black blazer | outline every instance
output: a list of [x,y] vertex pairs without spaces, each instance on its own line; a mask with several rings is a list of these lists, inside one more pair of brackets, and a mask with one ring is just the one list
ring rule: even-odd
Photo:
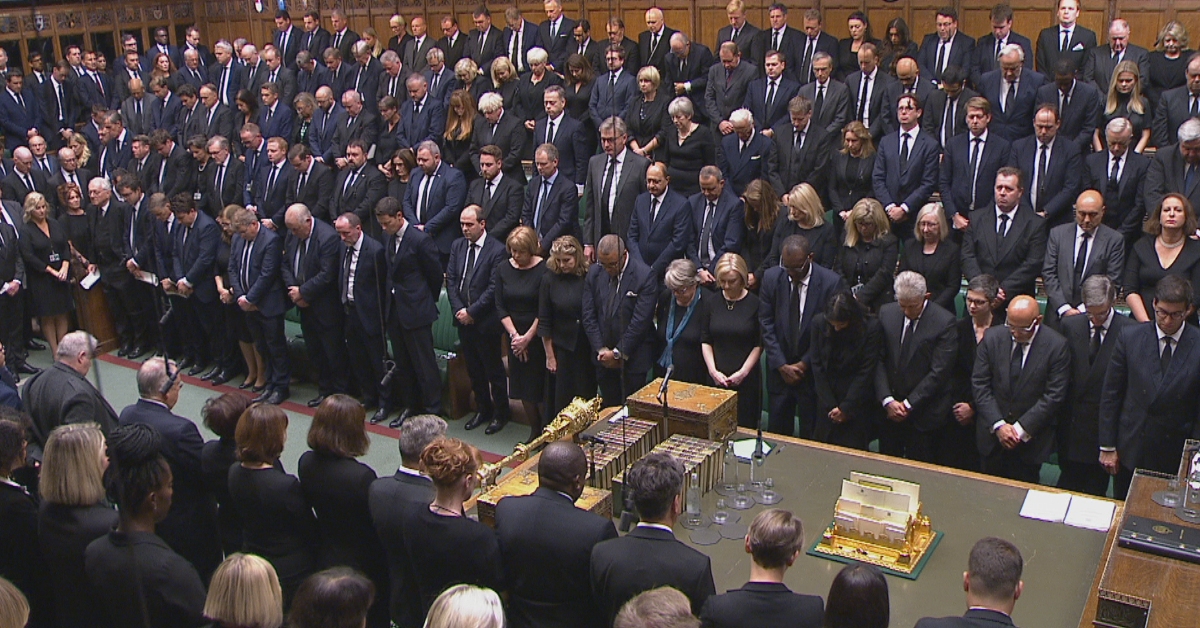
[[1075,199],[1079,193],[1083,172],[1083,165],[1078,146],[1063,138],[1056,138],[1049,151],[1049,163],[1043,188],[1034,207],[1032,198],[1034,177],[1040,152],[1040,143],[1034,135],[1014,142],[1012,148],[1010,165],[1022,170],[1025,192],[1024,201],[1039,212],[1044,212],[1049,228],[1071,221]]
[[1144,203],[1147,213],[1154,211],[1167,193],[1176,192],[1185,195],[1195,208],[1200,201],[1200,186],[1194,182],[1189,189],[1186,185],[1186,173],[1187,165],[1177,144],[1159,148],[1147,169],[1144,187]]
[[651,345],[655,306],[658,294],[658,282],[651,269],[636,256],[627,252],[628,261],[624,271],[620,275],[620,283],[615,294],[612,289],[610,275],[598,264],[593,264],[586,277],[583,295],[583,326],[592,350],[592,361],[602,348],[617,348],[626,361],[626,367],[631,373],[648,372],[652,364]]
[[1060,57],[1067,56],[1073,61],[1077,69],[1082,69],[1084,65],[1084,58],[1088,50],[1097,46],[1097,39],[1095,33],[1077,22],[1071,30],[1069,42],[1069,51],[1060,53],[1061,35],[1058,24],[1042,29],[1038,35],[1035,59],[1036,70],[1045,74],[1052,73],[1055,63]]
[[547,254],[555,239],[562,235],[578,235],[578,210],[579,206],[577,190],[573,181],[559,171],[556,175],[553,183],[545,194],[540,215],[535,215],[545,179],[540,175],[533,177],[526,188],[524,203],[521,215],[521,224],[534,228],[538,234],[543,255]]
[[221,189],[217,191],[217,176],[219,164],[211,159],[204,171],[208,193],[206,197],[209,216],[218,217],[228,204],[241,204],[244,200],[245,182],[248,175],[244,163],[230,154],[223,176],[223,183]]
[[505,586],[502,560],[497,539],[493,530],[482,523],[465,517],[439,515],[431,512],[427,504],[408,502],[398,505],[401,510],[402,546],[419,595],[418,616],[424,616],[438,595],[451,585],[462,583],[503,591]]
[[[235,300],[243,296],[252,304],[258,307],[259,313],[266,318],[282,315],[287,309],[279,268],[282,252],[282,238],[275,232],[265,227],[259,227],[258,234],[252,243],[237,235],[233,238],[230,257],[229,274],[232,292]],[[243,283],[241,262],[245,246],[251,247],[248,269],[249,283]]]
[[[946,151],[949,142],[944,142],[942,137],[943,125],[947,112],[947,93],[941,89],[935,89],[927,97],[924,103],[921,124],[922,131],[931,134]],[[975,91],[965,86],[955,100],[953,113],[954,121],[950,128],[946,129],[947,134],[950,138],[967,132],[966,119],[967,109],[966,104],[970,99],[980,95]]]
[[153,532],[119,532],[115,530],[89,544],[85,553],[85,570],[90,588],[99,604],[93,610],[88,624],[111,628],[141,625],[148,620],[151,626],[166,628],[188,628],[202,624],[206,594],[203,582],[195,569]]
[[755,582],[751,581],[739,588],[708,598],[700,612],[701,626],[715,628],[761,628],[771,626],[785,626],[793,628],[822,628],[824,619],[824,601],[818,596],[793,593],[784,583]]
[[482,177],[475,179],[471,183],[466,196],[464,207],[468,205],[477,205],[484,209],[487,233],[503,243],[511,231],[519,224],[524,204],[524,189],[518,180],[502,175],[499,184],[494,184],[490,200],[486,196],[485,191],[486,180]]
[[[592,156],[585,136],[588,132],[580,122],[565,112],[556,125],[553,144],[559,149],[559,172],[578,185],[583,185],[586,180],[588,159]],[[536,121],[533,133],[533,148],[546,142],[548,118],[544,114]]]
[[649,30],[643,31],[638,35],[638,44],[640,67],[653,66],[660,71],[660,76],[665,76],[665,59],[670,50],[670,38],[677,31],[664,24],[661,29],[656,47],[651,48],[653,34]]
[[538,488],[532,495],[503,499],[497,504],[495,517],[497,534],[509,593],[509,623],[514,628],[554,625],[599,628],[603,625],[602,617],[592,597],[589,570],[593,548],[600,542],[618,537],[612,521],[579,509],[562,494],[547,488]]
[[[729,188],[725,188],[717,200],[709,230],[709,242],[702,242],[705,216],[708,200],[701,192],[689,197],[688,202],[692,223],[691,237],[687,249],[687,257],[700,268],[711,271],[724,253],[740,253],[745,229],[744,204]],[[706,247],[711,243],[712,252],[707,266],[701,263],[701,247]]]
[[1115,189],[1110,188],[1108,181],[1111,173],[1110,162],[1110,154],[1106,151],[1090,154],[1085,158],[1084,189],[1100,190],[1104,196],[1105,212],[1103,223],[1121,233],[1126,241],[1127,246],[1131,246],[1142,234],[1141,226],[1145,215],[1144,194],[1146,176],[1152,159],[1129,150],[1124,154],[1119,180]]
[[[496,287],[495,268],[508,259],[508,254],[505,245],[494,237],[487,236],[477,254],[471,276],[464,280],[469,242],[465,237],[457,239],[452,245],[447,270],[446,290],[453,314],[465,308],[474,321],[474,328],[484,333],[498,334],[502,331],[496,311],[495,291]],[[462,326],[456,318],[453,325]]]
[[380,593],[387,594],[386,566],[382,546],[371,519],[367,495],[377,476],[370,467],[348,457],[334,456],[307,450],[301,457],[297,466],[301,492],[316,514],[320,543],[318,562],[324,568],[342,565],[350,566],[365,573],[382,588]]
[[999,106],[1003,87],[1002,71],[998,69],[981,75],[976,87],[982,97],[988,99],[992,109],[992,120],[989,127],[991,131],[1012,142],[1033,135],[1033,121],[1037,99],[1037,89],[1047,82],[1043,75],[1033,71],[1023,70],[1018,80],[1015,99],[1010,92],[1006,107]]
[[490,74],[491,64],[497,56],[507,56],[504,33],[501,28],[493,24],[488,28],[486,41],[481,38],[483,34],[477,29],[472,29],[467,35],[467,40],[464,50],[464,57],[473,59],[482,72]]
[[[704,122],[704,96],[707,86],[709,70],[716,61],[714,54],[707,46],[692,40],[686,60],[686,65],[681,73],[680,60],[673,52],[668,52],[664,60],[666,72],[662,81],[663,89],[671,96],[675,96],[674,83],[690,83],[690,89],[683,94],[692,101],[695,114],[695,121]],[[669,119],[663,121],[669,124]]]
[[390,297],[388,301],[389,321],[397,321],[401,329],[410,330],[430,325],[438,318],[437,301],[445,278],[436,244],[428,235],[409,221],[403,229],[399,251],[396,253],[396,235],[390,235],[384,244],[387,263],[386,270],[386,284]]
[[[870,87],[870,92],[865,109],[869,123],[868,129],[876,143],[888,132],[893,129],[895,121],[891,119],[891,107],[886,101],[885,94],[889,92],[889,85],[897,80],[880,67],[876,71]],[[850,119],[859,120],[858,113],[860,105],[863,75],[861,70],[852,74],[847,78],[846,83],[850,93],[851,103]]]
[[890,132],[879,143],[872,179],[876,197],[884,207],[905,204],[912,217],[926,203],[936,188],[939,171],[940,145],[931,135],[920,133],[911,142],[910,156],[906,168],[902,168],[899,161],[900,147],[900,132]]
[[372,482],[368,492],[368,502],[373,523],[384,550],[391,584],[390,597],[390,618],[401,628],[421,627],[424,618],[420,613],[420,598],[402,541],[404,530],[402,518],[404,504],[409,502],[421,505],[431,503],[436,493],[432,483],[427,477],[416,473],[399,470],[393,475],[379,478]]
[[[444,36],[437,40],[436,46],[442,50],[444,54],[444,60],[447,67],[452,72],[458,61],[465,57],[466,46],[468,35],[460,30],[457,34],[452,45],[448,37]],[[566,35],[570,37],[570,30]]]
[[[0,487],[0,576],[8,580],[24,593],[32,608],[34,618],[44,617],[49,602],[46,589],[45,564],[38,550],[38,509],[34,498],[22,487],[3,482]],[[586,591],[586,573],[584,579]]]
[[85,378],[72,368],[56,361],[53,365],[30,377],[22,386],[22,402],[32,418],[28,448],[30,458],[40,461],[46,440],[53,429],[63,424],[94,422],[100,425],[106,435],[118,425],[117,414],[101,393]]
[[[360,237],[361,243],[355,273],[355,281],[353,295],[359,322],[371,338],[382,338],[386,319],[388,297],[385,285],[386,262],[382,243],[362,233]],[[350,247],[346,247],[342,255],[347,256],[352,254]],[[346,268],[347,261],[343,256],[340,268]],[[342,281],[348,280],[343,276]]]
[[804,182],[810,183],[819,194],[824,194],[828,184],[829,176],[828,168],[835,143],[834,139],[841,136],[829,133],[814,121],[810,122],[804,138],[804,144],[797,150],[795,146],[795,130],[790,119],[786,116],[773,127],[773,141],[775,150],[776,164],[771,182],[777,193],[785,194],[798,184]]
[[0,221],[0,239],[4,240],[0,247],[0,284],[18,280],[23,286],[27,285],[24,261],[18,243],[16,230],[5,222]]
[[952,313],[956,312],[955,300],[961,289],[962,278],[960,246],[948,238],[939,244],[932,255],[924,255],[921,241],[916,240],[903,248],[899,267],[899,271],[911,270],[919,273],[926,279],[928,291],[932,294],[931,301]]
[[[1071,90],[1067,106],[1060,110],[1060,127],[1056,136],[1069,140],[1076,145],[1083,156],[1091,151],[1093,135],[1099,129],[1103,136],[1104,114],[1106,94],[1102,94],[1091,84],[1078,79]],[[1051,104],[1059,107],[1061,93],[1057,85],[1052,82],[1039,88],[1036,93],[1038,104]],[[1146,115],[1150,114],[1148,103]],[[1140,140],[1140,130],[1137,136]]]
[[54,605],[55,626],[62,628],[91,625],[94,620],[96,602],[84,571],[84,551],[90,543],[115,528],[119,516],[114,508],[104,503],[83,507],[69,506],[44,502],[39,507],[38,524],[38,548],[45,565],[45,573],[49,583],[51,600]]
[[790,278],[782,266],[774,266],[768,269],[761,280],[759,314],[762,331],[762,342],[767,358],[768,372],[777,371],[780,366],[802,362],[808,363],[813,318],[824,310],[830,296],[846,287],[844,280],[836,273],[813,262],[808,281],[807,294],[798,330],[792,329],[788,323],[789,313]]
[[480,114],[475,121],[471,147],[472,162],[476,173],[480,173],[479,160],[479,149],[490,144],[500,147],[503,152],[503,171],[506,175],[521,180],[525,177],[521,161],[521,157],[524,151],[527,133],[520,118],[514,111],[506,109],[495,128]]
[[319,324],[328,328],[341,326],[343,312],[339,290],[340,264],[344,247],[336,231],[329,223],[314,218],[306,252],[299,263],[299,273],[296,268],[296,260],[301,241],[289,231],[286,232],[283,257],[281,261],[281,272],[284,288],[298,287],[302,297],[308,304],[304,315],[314,317]]
[[197,171],[194,160],[189,152],[177,143],[165,161],[165,168],[162,172],[161,182],[157,172],[152,173],[152,180],[151,191],[162,192],[170,199],[175,195],[192,189],[195,185]]
[[[288,183],[296,181],[294,167],[286,159],[279,164],[279,171],[271,186],[271,172],[275,166],[268,162],[260,169],[252,184],[252,195],[259,218],[271,218],[276,227],[284,225],[283,221],[289,204],[287,200],[288,192],[295,186]],[[310,207],[315,217],[323,209]]]
[[[981,76],[990,71],[1000,69],[995,34],[989,32],[977,40],[972,58],[972,64],[969,70],[971,83],[977,85]],[[1024,52],[1024,69],[1034,71],[1034,52],[1032,44],[1029,38],[1010,30],[1006,43],[1020,46]],[[1149,76],[1146,72],[1142,76]]]
[[708,598],[715,594],[710,558],[676,539],[672,532],[640,525],[623,537],[611,539],[596,544],[591,553],[590,573],[592,594],[608,625],[627,601],[642,592],[662,586],[672,586],[689,597],[693,614],[697,614]]
[[[337,215],[346,212],[353,212],[360,218],[365,233],[379,234],[375,227],[374,209],[379,200],[386,195],[387,181],[378,168],[368,162],[359,169],[352,184],[347,186],[349,177],[355,170],[348,166],[337,173],[330,200],[330,218],[335,220]],[[310,188],[318,177],[310,176],[308,184]]]
[[1020,205],[1014,213],[1007,236],[1001,239],[997,233],[997,221],[995,205],[990,204],[972,213],[970,217],[971,224],[964,233],[961,252],[963,274],[970,278],[987,272],[998,280],[1008,300],[1019,294],[1034,295],[1035,283],[1043,264],[1048,233],[1045,219],[1033,213],[1027,204]]
[[914,628],[1005,628],[1014,626],[1011,617],[1001,612],[987,609],[977,608],[969,610],[961,617],[927,618],[920,619]]
[[1131,318],[1114,311],[1109,326],[1099,350],[1093,358],[1091,354],[1091,342],[1092,332],[1088,315],[1079,315],[1063,318],[1059,329],[1067,340],[1071,356],[1071,375],[1068,402],[1062,405],[1059,421],[1059,459],[1078,463],[1095,464],[1099,447],[1099,416],[1100,402],[1104,389],[1105,377],[1112,359],[1114,349],[1124,329],[1137,323]]
[[[311,170],[303,188],[299,187],[302,173],[293,169],[290,178],[287,182],[287,194],[285,198],[284,209],[294,203],[302,203],[308,207],[314,218],[332,223],[343,209],[332,204],[335,188],[334,173],[329,167],[320,162],[314,161]],[[282,225],[283,213],[271,217],[277,226]]]
[[[949,221],[957,214],[968,216],[973,209],[987,205],[993,201],[996,172],[1011,162],[1011,146],[1009,142],[995,133],[989,133],[983,144],[982,154],[979,158],[978,174],[973,173],[971,163],[974,135],[967,132],[951,138],[945,148],[940,169],[940,190],[946,216]],[[971,185],[973,178],[975,183],[974,208],[972,204],[972,194]]]
[[1191,117],[1190,110],[1192,96],[1187,84],[1164,91],[1161,95],[1157,104],[1152,123],[1152,144],[1160,148],[1178,143],[1178,129],[1180,125]]
[[[944,60],[943,68],[955,65],[969,72],[975,55],[975,40],[959,30],[951,40],[951,45],[949,58]],[[916,59],[919,67],[920,75],[935,80],[940,79],[937,67],[937,58],[940,41],[940,36],[936,33],[930,33],[924,37],[919,47]]]
[[27,176],[32,180],[34,188],[30,189],[24,182],[15,167],[0,183],[0,190],[4,199],[16,201],[23,204],[26,197],[32,192],[38,192],[49,198],[53,193],[48,190],[47,175],[39,169],[32,167]]
[[954,315],[931,301],[927,301],[924,311],[917,320],[917,327],[906,350],[902,350],[901,341],[904,328],[908,320],[897,303],[887,303],[879,310],[879,319],[883,334],[883,351],[875,376],[875,396],[880,403],[889,396],[912,406],[908,420],[918,431],[931,432],[951,422],[952,399],[950,392],[951,377],[957,350],[957,335]]

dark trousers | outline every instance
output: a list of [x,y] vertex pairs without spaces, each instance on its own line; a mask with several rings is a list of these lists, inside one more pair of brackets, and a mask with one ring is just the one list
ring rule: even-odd
[[1110,476],[1099,463],[1087,463],[1065,460],[1060,457],[1059,463],[1061,474],[1057,486],[1061,489],[1090,494],[1100,497],[1106,497]]
[[389,332],[394,358],[397,365],[397,373],[394,379],[399,384],[401,393],[401,403],[415,413],[442,414],[442,387],[434,350],[431,324],[410,329],[403,328],[396,319],[389,323]]
[[1020,445],[1014,450],[1007,450],[997,443],[994,450],[983,459],[983,471],[988,474],[1013,480],[1036,484],[1040,481],[1041,464],[1029,464],[1021,460],[1021,448],[1027,445]]
[[942,430],[923,431],[919,430],[908,420],[898,423],[887,418],[885,413],[880,425],[879,438],[880,453],[887,455],[906,458],[923,462],[937,463],[937,452]]
[[117,268],[103,270],[101,277],[101,287],[105,295],[110,311],[119,342],[124,346],[132,346],[135,340],[134,336],[133,311],[130,301],[133,295],[129,289],[129,284],[135,280],[122,268]]
[[[646,383],[647,371],[634,372],[627,368],[623,369],[617,368],[608,368],[601,365],[596,365],[596,377],[604,406],[619,406],[624,405],[626,398],[643,387]],[[622,382],[622,372],[625,376]]]
[[290,370],[283,315],[266,317],[259,311],[247,312],[247,325],[259,352],[266,364],[267,370],[266,377],[268,389],[288,391],[290,382]]
[[967,425],[962,425],[955,421],[946,427],[938,451],[938,464],[963,470],[978,472],[981,468],[980,458],[976,438],[975,426],[973,422]]
[[1133,477],[1133,470],[1121,465],[1117,474],[1114,478],[1113,491],[1114,489],[1114,498],[1118,500],[1126,500]]
[[154,305],[157,296],[156,287],[141,281],[134,279],[128,285],[129,292],[126,305],[132,320],[134,343],[145,347],[156,347],[158,320],[155,315],[156,309]]
[[159,316],[161,338],[160,347],[165,350],[167,355],[174,359],[184,356],[194,356],[194,353],[188,353],[185,348],[185,343],[193,341],[193,337],[190,332],[194,327],[195,323],[188,300],[180,296],[168,295],[160,290],[156,294],[158,309],[155,314]]
[[219,319],[223,317],[220,302],[203,303],[194,298],[177,299],[175,307],[177,312],[181,312],[182,316],[174,319],[174,323],[170,326],[179,339],[184,355],[190,357],[197,364],[209,364],[215,355],[214,338]]
[[10,368],[16,368],[25,362],[27,354],[25,331],[26,322],[24,302],[26,289],[22,289],[15,295],[0,294],[0,340],[5,348],[7,363]]
[[[548,405],[546,415],[553,418],[577,396],[590,401],[595,395],[597,390],[596,369],[591,363],[591,357],[586,349],[582,351],[574,351],[555,344],[554,349],[557,365],[557,372],[550,376],[551,386],[547,387]],[[579,337],[586,344],[581,333]]]
[[246,314],[235,303],[221,304],[221,329],[215,341],[217,345],[216,353],[223,369],[231,372],[244,373],[247,368],[239,346],[240,342],[253,342],[253,337],[249,334],[246,322]]
[[786,384],[776,369],[769,369],[767,374],[769,410],[767,431],[789,436],[796,435],[795,420],[799,414],[799,438],[812,438],[816,412],[816,395],[813,387],[811,372],[795,386]]
[[345,328],[341,308],[337,308],[337,317],[332,325],[322,324],[310,307],[300,309],[301,327],[304,336],[306,350],[311,362],[315,364],[317,370],[319,395],[327,395],[347,392],[349,373],[347,366],[348,360],[344,335]]
[[382,387],[380,383],[384,375],[384,360],[385,338],[381,335],[370,335],[361,322],[355,305],[349,303],[344,309],[346,316],[346,332],[345,336],[347,352],[356,358],[348,360],[352,371],[352,375],[366,407],[376,406],[390,409],[396,406],[389,389]]
[[460,354],[465,361],[479,413],[485,417],[506,420],[510,418],[506,371],[501,357],[500,334],[498,330],[492,333],[482,331],[475,325],[458,326],[460,341]]

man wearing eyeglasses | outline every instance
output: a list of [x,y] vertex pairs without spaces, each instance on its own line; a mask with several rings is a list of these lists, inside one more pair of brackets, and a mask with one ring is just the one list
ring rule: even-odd
[[977,349],[972,385],[976,404],[976,439],[985,473],[1020,481],[1038,484],[1042,464],[1048,460],[1055,444],[1058,409],[1067,397],[1071,360],[1067,342],[1060,334],[1043,325],[1038,302],[1031,296],[1024,295],[1014,298],[1007,308],[1007,325],[989,328]]
[[1154,320],[1126,327],[1118,336],[1106,377],[1100,402],[1099,425],[1099,462],[1109,474],[1115,476],[1114,497],[1125,500],[1135,467],[1172,474],[1177,471],[1185,439],[1197,437],[1197,418],[1200,413],[1200,330],[1184,321],[1195,313],[1193,285],[1180,275],[1168,275],[1157,283],[1153,304]]

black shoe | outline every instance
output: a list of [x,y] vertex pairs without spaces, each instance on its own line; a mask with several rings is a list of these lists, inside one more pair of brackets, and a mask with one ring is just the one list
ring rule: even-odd
[[265,389],[258,395],[251,400],[251,404],[257,403],[261,403],[266,401],[270,398],[274,391],[270,389]]
[[391,411],[385,408],[380,407],[377,411],[369,420],[371,424],[376,425],[386,420],[388,417]]
[[196,376],[208,370],[209,366],[205,363],[197,363],[193,366],[186,372],[190,376]]
[[[136,360],[141,358],[146,355],[150,351],[149,347],[141,346],[135,346],[129,353],[127,357],[132,360]],[[176,366],[181,369],[191,365],[191,363],[185,364],[181,363]]]
[[32,338],[27,341],[26,347],[28,350],[37,351],[47,350],[47,345],[36,339]]
[[490,422],[485,430],[485,434],[490,435],[495,434],[504,429],[508,422],[508,419],[495,418]]
[[265,383],[264,385],[254,385],[249,389],[253,392],[261,392],[266,391],[268,387]]
[[464,429],[469,431],[475,429],[491,420],[490,416],[479,411],[475,416],[464,425]]
[[377,409],[381,407],[378,400],[373,398],[364,398],[360,401],[365,409]]
[[225,371],[214,371],[214,375],[208,379],[211,385],[216,386],[223,385],[231,380],[236,375],[229,371]]
[[201,380],[207,382],[212,380],[222,373],[224,369],[219,365],[219,364],[215,364],[211,369],[199,376]]
[[251,389],[254,384],[254,380],[245,380],[243,383],[238,385],[239,390],[247,390]]
[[[185,357],[177,362],[176,367],[180,370],[188,369],[197,363],[190,357]],[[130,351],[131,355],[133,354],[133,351]]]
[[319,394],[317,396],[310,400],[305,404],[310,408],[317,408],[325,399],[327,395]]
[[15,367],[14,371],[18,374],[28,374],[30,375],[38,373],[42,370],[41,369],[27,363],[23,362]]
[[279,405],[286,401],[290,396],[288,389],[275,389],[265,401],[269,404],[275,405]]
[[117,356],[124,358],[128,356],[132,348],[129,344],[124,344],[117,350]]

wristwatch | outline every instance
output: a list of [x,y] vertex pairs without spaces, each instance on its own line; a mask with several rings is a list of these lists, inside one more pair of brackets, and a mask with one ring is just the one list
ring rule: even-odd
[[618,360],[622,360],[622,355],[618,348],[613,348],[612,351],[613,357]]

